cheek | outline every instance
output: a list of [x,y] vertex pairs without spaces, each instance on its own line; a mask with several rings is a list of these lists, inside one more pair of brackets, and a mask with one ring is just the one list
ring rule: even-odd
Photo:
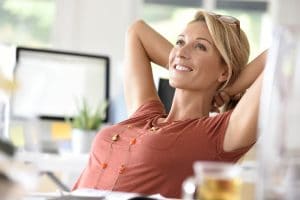
[[175,52],[174,47],[169,54],[168,62],[168,66],[170,66],[173,61],[175,57]]
[[216,73],[220,72],[223,68],[223,66],[221,64],[220,60],[216,57],[210,56],[212,57],[207,57],[207,59],[206,59],[202,62],[206,64],[206,69],[209,73],[209,71],[213,73],[215,72]]
[[221,75],[222,70],[222,68],[217,58],[211,57],[209,57],[203,58],[204,59],[198,60],[197,64],[199,67],[199,72],[197,78],[196,76],[197,81],[201,82],[201,84],[206,84],[205,82],[209,83],[209,84],[214,82],[218,80],[220,73]]

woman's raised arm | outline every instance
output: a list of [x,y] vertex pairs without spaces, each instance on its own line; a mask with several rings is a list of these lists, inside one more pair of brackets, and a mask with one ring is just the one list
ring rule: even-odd
[[250,87],[252,83],[256,80],[259,75],[263,70],[265,65],[266,59],[267,50],[263,52],[260,55],[247,65],[241,73],[238,78],[232,85],[225,89],[226,93],[230,96],[232,96],[244,91]]
[[125,97],[128,113],[131,114],[145,102],[151,100],[159,99],[156,90],[154,83],[151,66],[151,61],[157,64],[167,68],[169,52],[170,52],[172,48],[172,44],[163,37],[144,22],[141,20],[134,22],[127,31],[125,49],[124,89]]
[[259,107],[260,96],[261,90],[263,70],[265,65],[267,52],[265,51],[252,61],[246,67],[241,73],[239,77],[232,86],[227,89],[228,95],[233,95],[243,91],[248,88],[248,89],[239,102],[235,108],[230,118],[224,141],[224,150],[229,151],[235,150],[249,145],[255,142],[257,137],[257,127]]

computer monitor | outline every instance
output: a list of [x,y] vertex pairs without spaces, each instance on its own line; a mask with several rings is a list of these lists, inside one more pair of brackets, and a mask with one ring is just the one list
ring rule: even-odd
[[[72,118],[77,112],[77,106],[85,99],[90,108],[94,109],[105,100],[109,101],[109,76],[110,60],[108,56],[96,55],[44,49],[37,49],[22,47],[17,47],[16,52],[16,65],[14,73],[15,80],[17,81],[18,87],[12,96],[11,107],[11,113],[12,117],[21,118],[34,117],[59,120],[63,120],[67,117]],[[107,107],[105,123],[108,119],[108,109]]]

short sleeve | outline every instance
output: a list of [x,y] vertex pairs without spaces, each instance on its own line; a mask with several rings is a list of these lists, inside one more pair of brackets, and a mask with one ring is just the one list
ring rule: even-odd
[[207,117],[204,121],[204,126],[206,131],[210,138],[216,140],[220,137],[225,134],[228,124],[232,111],[229,111],[224,113],[218,114],[212,117]]
[[129,118],[129,119],[138,117],[143,116],[158,114],[165,114],[165,109],[162,103],[158,100],[151,100],[146,102],[137,109]]
[[233,151],[228,152],[224,151],[223,147],[224,135],[220,138],[219,149],[219,154],[218,152],[219,158],[220,160],[226,162],[236,162],[245,154],[246,154],[255,143],[252,144],[242,148],[237,149]]
[[225,162],[237,162],[253,145],[252,143],[251,145],[232,151],[228,152],[224,151],[223,147],[225,135],[228,125],[230,117],[232,113],[232,110],[221,114],[219,114],[213,117],[210,117],[206,119],[205,128],[208,134],[212,141],[216,146],[216,160],[222,161]]

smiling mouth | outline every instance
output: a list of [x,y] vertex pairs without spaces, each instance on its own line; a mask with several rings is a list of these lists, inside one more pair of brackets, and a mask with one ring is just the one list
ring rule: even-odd
[[180,65],[175,65],[175,67],[174,68],[179,71],[181,71],[190,72],[194,70],[192,68]]

